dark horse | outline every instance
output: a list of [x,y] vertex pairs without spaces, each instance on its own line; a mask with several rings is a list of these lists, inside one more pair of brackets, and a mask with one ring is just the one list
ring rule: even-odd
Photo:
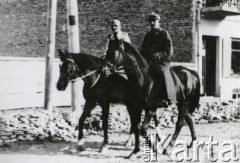
[[[156,129],[159,124],[159,122],[156,116],[156,109],[162,106],[158,97],[161,93],[159,87],[161,87],[161,83],[154,83],[153,77],[151,74],[151,65],[154,62],[147,63],[145,59],[141,55],[137,49],[130,44],[120,40],[113,44],[109,45],[106,58],[106,61],[114,67],[121,65],[124,67],[126,75],[128,76],[128,81],[133,87],[132,94],[135,94],[138,99],[139,99],[138,93],[141,95],[139,102],[140,101],[144,102],[143,106],[146,106],[145,110],[146,112],[145,119],[140,130],[142,135],[146,135],[146,130],[152,117],[155,119]],[[165,152],[175,144],[175,141],[178,136],[181,129],[185,120],[190,128],[192,140],[189,146],[190,148],[192,145],[194,140],[196,140],[196,136],[191,115],[198,106],[200,97],[200,83],[198,75],[196,72],[181,66],[173,66],[172,69],[176,82],[179,82],[179,85],[181,85],[181,91],[178,86],[176,88],[177,94],[180,91],[184,93],[185,99],[178,98],[177,101],[178,101],[177,105],[179,113],[178,114],[178,119],[176,125],[175,131],[170,142],[165,150]]]
[[[109,109],[110,103],[120,103],[125,104],[130,115],[131,125],[131,132],[136,133],[138,131],[136,122],[135,118],[137,117],[141,118],[141,112],[137,112],[133,106],[139,106],[139,101],[135,98],[131,94],[132,89],[127,80],[120,76],[116,74],[111,75],[107,78],[102,75],[101,74],[100,68],[105,67],[105,61],[99,58],[89,55],[81,53],[79,54],[71,54],[67,52],[63,52],[59,50],[59,55],[62,62],[60,65],[60,75],[59,79],[57,83],[57,89],[62,91],[66,89],[67,86],[70,81],[74,82],[77,77],[81,77],[84,82],[83,94],[86,101],[85,103],[83,112],[79,120],[78,128],[79,130],[78,141],[79,139],[78,145],[82,145],[83,133],[84,121],[90,114],[93,108],[98,104],[101,106],[102,110],[103,123],[104,137],[104,141],[100,150],[100,152],[106,151],[108,143],[108,123]],[[138,139],[139,135],[135,136],[136,140],[137,148],[138,148],[139,141]]]

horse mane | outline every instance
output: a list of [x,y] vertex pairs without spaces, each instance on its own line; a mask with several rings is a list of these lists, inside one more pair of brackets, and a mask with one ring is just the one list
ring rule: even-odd
[[134,59],[134,63],[135,62],[138,64],[139,68],[143,68],[147,65],[147,61],[145,59],[135,47],[131,44],[127,42],[124,42],[124,46],[126,50],[127,51],[131,52],[130,55],[131,55],[131,59]]
[[97,69],[105,64],[104,60],[95,56],[84,53],[80,53],[78,54],[71,54],[71,55],[73,58],[75,62],[79,67],[84,68],[93,69]]

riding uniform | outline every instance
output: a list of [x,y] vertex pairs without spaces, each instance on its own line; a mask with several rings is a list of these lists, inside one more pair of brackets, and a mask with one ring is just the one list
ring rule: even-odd
[[108,49],[109,45],[110,44],[116,41],[121,40],[125,41],[126,42],[131,43],[128,33],[120,31],[120,32],[112,34],[109,34],[108,37],[106,48],[104,53],[104,57],[105,56]]
[[116,34],[112,34],[108,36],[109,38],[109,40],[116,40],[114,39],[122,40],[126,42],[131,43],[128,33],[124,32],[119,32]]
[[170,59],[173,54],[173,47],[171,38],[168,32],[161,28],[157,28],[159,29],[153,29],[146,34],[142,45],[140,50],[142,55],[147,61],[149,64],[151,61],[150,68],[150,73],[152,74],[153,80],[157,83],[159,88],[162,93],[161,94],[160,100],[167,100],[173,102],[171,103],[176,103],[177,101],[176,82],[174,81],[172,71],[171,72]]
[[[116,45],[116,42],[117,44],[119,40],[122,40],[126,42],[131,43],[128,33],[120,31],[119,32],[112,34],[108,35],[108,38],[106,47],[105,51],[103,55],[103,57],[106,61],[106,57],[108,49],[108,48],[112,46],[112,45]],[[102,71],[105,76],[109,76],[112,72],[111,72],[107,69],[103,69]],[[120,70],[120,71],[124,72],[119,74],[119,75],[126,79],[128,79],[126,74],[124,74],[125,71],[124,70]]]

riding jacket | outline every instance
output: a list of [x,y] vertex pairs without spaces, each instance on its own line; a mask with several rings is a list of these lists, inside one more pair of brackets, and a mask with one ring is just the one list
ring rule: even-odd
[[170,58],[172,57],[173,53],[173,47],[171,38],[168,32],[165,30],[161,28],[157,29],[154,29],[147,33],[144,39],[143,43],[141,47],[141,53],[145,59],[149,62],[158,58],[163,62],[170,62]]
[[173,53],[173,47],[171,38],[168,32],[161,28],[157,28],[159,29],[153,29],[145,35],[145,37],[142,45],[140,50],[142,55],[147,61],[149,63],[151,62],[150,68],[150,72],[157,86],[161,93],[161,97],[158,98],[161,100],[165,100],[173,102],[171,103],[176,103],[177,98],[176,93],[176,84],[173,78],[173,77],[170,64],[170,58],[172,57]]
[[113,40],[117,38],[118,40],[122,40],[126,42],[131,43],[128,33],[124,32],[118,32],[117,34],[113,34],[108,36],[109,38],[109,40]]
[[108,37],[107,44],[103,55],[105,56],[108,49],[109,43],[110,42],[116,40],[122,40],[126,42],[131,43],[128,33],[124,32],[120,32],[122,31],[118,32],[117,34],[109,34]]

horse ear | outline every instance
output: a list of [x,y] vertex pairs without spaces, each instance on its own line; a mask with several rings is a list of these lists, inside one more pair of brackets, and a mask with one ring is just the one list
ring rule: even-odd
[[69,54],[67,50],[65,48],[65,54]]
[[64,59],[68,58],[68,53],[64,52],[59,49],[58,51],[59,53],[59,57],[61,61],[66,60]]
[[64,53],[59,49],[58,48],[59,57],[61,61],[64,59]]
[[59,56],[63,55],[63,53],[59,48],[58,50]]
[[73,59],[73,54],[68,52],[69,51],[65,50],[65,54],[67,58],[72,59]]
[[71,53],[69,53],[65,48],[65,54],[66,58],[68,58],[72,59],[73,58]]

